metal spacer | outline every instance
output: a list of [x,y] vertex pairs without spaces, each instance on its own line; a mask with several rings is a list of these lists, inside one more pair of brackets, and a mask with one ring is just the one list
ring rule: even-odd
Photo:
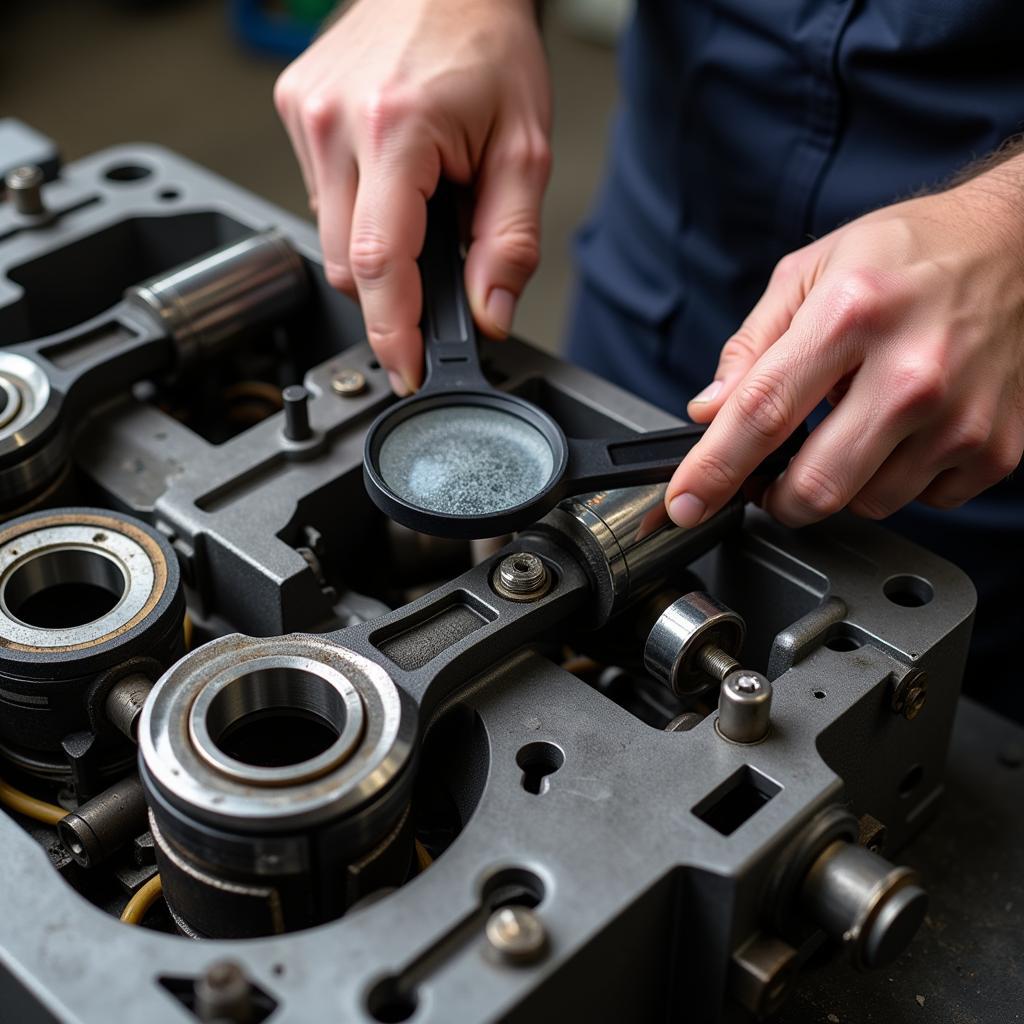
[[346,368],[338,371],[331,377],[330,386],[333,393],[342,397],[353,397],[364,393],[368,387],[365,375],[358,370]]
[[508,906],[495,911],[488,920],[485,929],[485,935],[491,949],[503,960],[510,963],[523,964],[534,962],[543,955],[547,947],[547,935],[543,923],[533,910],[523,906]]
[[919,669],[911,669],[899,680],[894,682],[891,698],[891,708],[894,713],[900,714],[908,720],[914,719],[921,711],[926,703],[927,695],[927,673]]
[[523,551],[505,557],[499,564],[492,578],[493,587],[502,596],[513,601],[526,602],[538,599],[549,590],[551,582],[550,574],[542,559],[537,555],[528,551]]

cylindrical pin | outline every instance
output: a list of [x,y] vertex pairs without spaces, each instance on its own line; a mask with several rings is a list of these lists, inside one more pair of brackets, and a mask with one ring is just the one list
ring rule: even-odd
[[16,212],[23,215],[36,216],[45,213],[41,190],[44,179],[42,170],[38,166],[27,165],[14,168],[6,175],[5,184],[9,198]]
[[312,435],[309,419],[308,408],[309,393],[302,385],[292,385],[285,388],[282,392],[283,405],[285,418],[284,436],[291,441],[308,441]]
[[755,743],[764,738],[769,731],[772,694],[771,682],[759,672],[745,669],[739,669],[730,673],[723,682],[720,693],[717,726],[718,732],[725,738],[737,743]]

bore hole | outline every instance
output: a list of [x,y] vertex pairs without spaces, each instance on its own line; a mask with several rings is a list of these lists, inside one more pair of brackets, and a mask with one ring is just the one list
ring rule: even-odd
[[181,194],[179,190],[175,188],[165,188],[160,190],[157,194],[158,199],[162,201],[169,202],[174,201],[180,198]]
[[125,593],[127,578],[118,563],[104,553],[76,548],[59,548],[43,552],[27,560],[14,571],[4,585],[1,600],[8,613],[26,625],[43,629],[68,629],[91,623],[101,618],[117,605]]
[[812,692],[815,699],[824,699],[827,695],[825,691],[820,689],[817,689]]
[[323,754],[341,736],[347,716],[342,696],[318,675],[297,668],[275,667],[249,673],[234,680],[216,695],[207,710],[206,723],[213,743],[226,755],[251,766],[274,768],[299,764]]
[[140,164],[118,164],[106,170],[103,176],[108,180],[116,182],[134,182],[148,177],[153,173],[150,168]]
[[380,369],[380,363],[376,360],[372,360],[367,364],[369,369],[375,371]]
[[862,642],[858,639],[850,635],[841,634],[833,637],[826,641],[825,646],[830,650],[844,653],[856,650],[863,646]]
[[403,990],[400,977],[388,976],[376,984],[370,991],[367,998],[367,1009],[374,1019],[385,1024],[405,1021],[412,1017],[418,1006],[413,992]]
[[919,607],[927,604],[932,600],[934,593],[932,586],[928,581],[920,577],[911,575],[899,575],[888,578],[882,587],[885,595],[892,603],[905,607]]
[[517,763],[523,772],[521,781],[523,787],[527,792],[538,795],[547,791],[550,784],[549,776],[559,770],[564,763],[564,754],[560,748],[551,742],[537,741],[526,745],[519,750],[516,756]]
[[483,887],[482,904],[490,912],[509,906],[518,906],[532,909],[540,905],[545,895],[545,888],[540,878],[533,872],[523,868],[513,867],[499,870],[488,878]]
[[905,774],[899,784],[898,791],[899,795],[903,798],[909,797],[912,793],[920,784],[923,778],[924,772],[923,766],[919,763],[912,765]]

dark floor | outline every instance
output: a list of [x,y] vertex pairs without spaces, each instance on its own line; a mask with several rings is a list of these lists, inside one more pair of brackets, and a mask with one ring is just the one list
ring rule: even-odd
[[[295,212],[305,213],[305,199],[295,163],[271,102],[272,86],[285,61],[251,53],[237,42],[228,23],[226,0],[164,0],[158,4],[109,0],[38,0],[32,3],[4,4],[0,40],[0,116],[17,116],[56,139],[69,160],[121,142],[157,142],[179,152]],[[542,266],[523,301],[516,324],[517,333],[550,349],[558,346],[570,279],[569,245],[572,232],[582,218],[600,173],[607,124],[615,93],[613,53],[609,49],[573,38],[556,15],[549,19],[547,35],[556,97],[555,168],[545,208]]]

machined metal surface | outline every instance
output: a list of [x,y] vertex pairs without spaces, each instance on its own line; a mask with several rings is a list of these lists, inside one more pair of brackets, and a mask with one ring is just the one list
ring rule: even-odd
[[[808,876],[836,839],[855,840],[862,815],[883,824],[886,856],[896,856],[935,811],[974,603],[970,582],[955,568],[877,526],[844,518],[794,533],[736,502],[694,532],[664,522],[661,487],[572,498],[509,544],[403,589],[389,586],[388,531],[361,487],[365,429],[394,399],[364,339],[357,309],[325,285],[313,228],[156,147],[121,147],[77,163],[47,189],[55,208],[96,196],[96,200],[33,234],[0,207],[0,272],[0,325],[17,344],[63,328],[25,297],[44,280],[18,268],[92,257],[99,300],[67,297],[80,322],[111,306],[131,283],[98,254],[126,251],[133,231],[156,256],[144,274],[155,278],[216,248],[276,228],[301,258],[305,300],[253,346],[283,369],[256,390],[304,386],[310,438],[289,440],[284,409],[214,439],[174,412],[160,379],[83,407],[66,439],[76,474],[97,500],[145,519],[180,561],[200,647],[166,667],[124,665],[96,684],[90,714],[126,745],[137,701],[110,694],[133,673],[165,675],[147,700],[139,735],[152,838],[131,848],[158,861],[168,895],[166,928],[216,943],[122,925],[67,885],[22,825],[0,814],[0,855],[13,879],[0,920],[0,994],[19,1020],[100,1023],[112,1014],[159,1024],[183,1021],[215,964],[230,959],[281,1024],[313,1020],[536,1021],[571,1012],[586,1019],[746,1021],[793,990],[793,963],[821,941],[827,878],[815,889]],[[772,683],[771,727],[759,743],[726,742],[709,707],[650,681],[666,702],[655,722],[643,720],[562,659],[590,638],[614,640],[633,652],[622,686],[644,669],[633,604],[657,587],[681,591],[692,573],[704,592],[747,624],[741,663]],[[574,437],[605,437],[674,426],[673,417],[513,339],[481,349],[488,379],[542,407]],[[279,728],[281,708],[322,737],[279,764],[252,763],[245,730],[266,721]],[[552,585],[532,601],[515,601],[493,585],[500,562],[528,551],[544,562]],[[915,670],[928,673],[928,709],[912,720],[892,710],[894,687]],[[412,837],[440,806],[447,839],[423,857]],[[726,660],[702,655],[694,650],[704,686],[728,674]],[[153,868],[121,872],[129,888]],[[879,933],[906,938],[905,919]],[[203,384],[186,365],[182,389]],[[350,373],[366,386],[334,386]],[[215,346],[219,359],[250,358]],[[517,943],[536,951],[515,960]]]

